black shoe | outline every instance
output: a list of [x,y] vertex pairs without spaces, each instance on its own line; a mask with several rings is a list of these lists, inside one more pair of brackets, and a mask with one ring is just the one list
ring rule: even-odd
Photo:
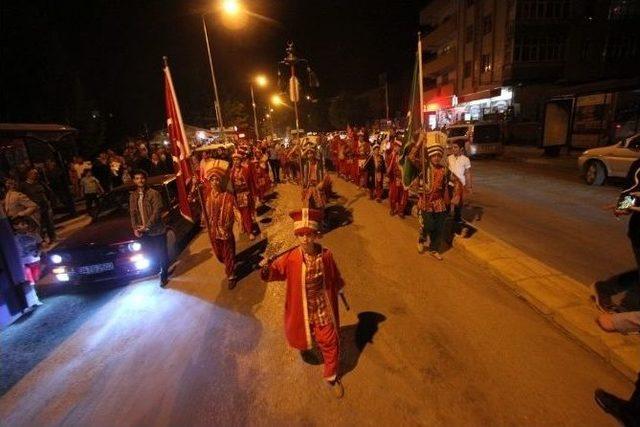
[[613,416],[625,426],[627,427],[640,426],[640,418],[638,418],[638,414],[633,415],[633,411],[628,402],[601,389],[597,389],[594,394],[594,398],[597,404],[607,413]]
[[160,274],[160,286],[161,288],[165,288],[167,286],[168,282],[168,277],[167,270],[164,268],[162,268]]
[[233,277],[229,277],[231,278],[228,278],[228,288],[229,290],[233,290],[236,287],[237,283],[237,278]]

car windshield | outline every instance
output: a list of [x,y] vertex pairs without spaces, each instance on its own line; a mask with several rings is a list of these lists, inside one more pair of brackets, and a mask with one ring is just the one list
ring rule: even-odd
[[100,202],[100,207],[97,218],[101,218],[116,213],[129,212],[129,203],[130,189],[123,189],[121,190],[113,191],[105,195]]
[[454,127],[447,129],[447,133],[446,131],[448,137],[458,137],[467,135],[468,127],[464,126],[461,127]]
[[479,143],[494,143],[500,141],[500,128],[496,123],[491,125],[480,125],[475,127],[474,132],[474,142]]

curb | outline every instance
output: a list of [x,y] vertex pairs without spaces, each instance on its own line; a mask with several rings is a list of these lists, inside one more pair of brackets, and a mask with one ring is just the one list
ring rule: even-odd
[[640,371],[640,341],[637,336],[603,332],[597,325],[595,319],[600,313],[592,302],[589,287],[538,261],[516,248],[481,230],[477,229],[472,238],[455,238],[454,247],[460,250],[466,258],[483,266],[535,309],[585,346],[599,355],[633,382]]

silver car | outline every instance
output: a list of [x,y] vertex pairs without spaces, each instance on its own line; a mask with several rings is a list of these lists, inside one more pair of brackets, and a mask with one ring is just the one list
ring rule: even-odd
[[613,145],[585,150],[578,160],[578,164],[581,171],[587,184],[592,185],[602,185],[608,177],[621,178],[626,177],[633,162],[640,158],[640,134],[639,132]]

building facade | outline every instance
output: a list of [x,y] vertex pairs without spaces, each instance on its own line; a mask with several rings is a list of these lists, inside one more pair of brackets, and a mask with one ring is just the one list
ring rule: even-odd
[[611,81],[614,88],[616,81],[640,76],[640,33],[637,29],[640,22],[640,0],[432,0],[421,12],[420,21],[424,31],[422,37],[425,111],[430,127],[440,127],[459,120],[500,119],[543,123],[548,99],[571,92],[573,85],[584,85],[591,82]]

